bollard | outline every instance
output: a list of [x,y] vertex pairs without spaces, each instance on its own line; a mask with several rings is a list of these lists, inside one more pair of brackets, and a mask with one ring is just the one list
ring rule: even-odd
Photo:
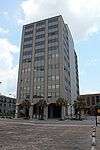
[[96,150],[96,129],[97,128],[93,127],[92,136],[92,145],[91,150]]

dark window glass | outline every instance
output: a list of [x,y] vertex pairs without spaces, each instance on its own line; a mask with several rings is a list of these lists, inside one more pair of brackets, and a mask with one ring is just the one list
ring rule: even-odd
[[45,51],[44,48],[42,49],[35,49],[35,53],[40,53]]
[[35,31],[37,32],[45,31],[45,30],[44,26],[43,28],[40,28]]
[[37,56],[39,57],[35,57],[35,61],[39,61],[44,59],[44,56]]
[[23,55],[27,56],[25,55],[32,55],[32,51],[25,51],[24,50]]
[[24,45],[23,48],[27,48],[32,47],[32,44],[26,44],[28,45]]
[[6,107],[6,104],[4,104],[4,107]]
[[92,97],[92,105],[95,105],[95,97]]
[[48,51],[51,51],[59,49],[58,48],[58,46],[50,46],[52,47],[48,47]]
[[48,33],[48,36],[51,36],[59,34],[58,33],[58,31],[56,31]]
[[39,34],[41,35],[37,35],[36,38],[37,39],[45,37],[45,34]]
[[39,41],[41,42],[37,42],[36,41],[35,46],[41,45],[44,45],[45,43],[45,41]]
[[58,28],[58,24],[56,25],[48,26],[48,29]]
[[48,21],[48,23],[50,23],[58,21],[58,17],[53,17],[55,18],[50,18]]
[[29,24],[23,27],[26,29],[28,29],[33,27],[33,23],[31,24]]
[[27,31],[23,34],[26,35],[33,34],[33,30],[29,30],[31,31]]
[[27,62],[31,62],[31,58],[25,58],[27,59],[23,59],[23,63]]
[[87,104],[89,107],[90,103],[90,97],[87,97]]
[[45,25],[45,21],[40,21],[36,23],[36,27],[37,26]]
[[28,38],[24,38],[24,42],[28,41],[33,40],[33,37],[26,37]]
[[96,96],[96,103],[99,103],[100,101],[100,97],[98,96]]
[[33,68],[36,70],[44,71],[44,66],[38,66]]
[[48,40],[48,43],[51,43],[58,42],[58,38],[54,38],[56,39],[52,39]]
[[96,100],[99,100],[99,96],[96,96]]

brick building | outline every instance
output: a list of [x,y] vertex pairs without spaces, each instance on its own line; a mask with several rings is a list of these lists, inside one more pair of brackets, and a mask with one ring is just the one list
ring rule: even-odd
[[80,95],[79,98],[85,101],[86,107],[85,113],[91,115],[95,115],[95,107],[99,102],[100,104],[100,93],[96,93],[98,94],[90,94]]

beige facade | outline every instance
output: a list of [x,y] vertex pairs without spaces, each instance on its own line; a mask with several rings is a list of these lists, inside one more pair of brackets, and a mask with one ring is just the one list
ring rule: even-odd
[[[71,104],[72,101],[75,100],[79,93],[78,72],[77,59],[71,34],[68,28],[64,22],[62,16],[58,16],[54,17],[43,20],[29,24],[23,26],[21,45],[20,57],[19,68],[18,82],[17,91],[17,105],[19,105],[22,101],[26,99],[30,101],[33,107],[40,99],[44,99],[47,103],[49,107],[45,110],[46,114],[51,113],[45,116],[49,117],[48,116],[54,117],[53,116],[57,117],[57,111],[58,112],[62,110],[60,108],[56,108],[55,103],[57,99],[61,97],[63,98]],[[32,116],[34,116],[34,114],[32,111]],[[73,88],[73,84],[75,89],[75,91]],[[70,76],[72,76],[73,74],[74,78]],[[15,111],[18,112],[18,110]],[[74,66],[73,68],[71,67]]]
[[85,101],[86,107],[86,112],[84,113],[91,115],[95,115],[95,107],[99,102],[100,104],[100,93],[96,93],[98,94],[91,94],[81,95],[78,97]]

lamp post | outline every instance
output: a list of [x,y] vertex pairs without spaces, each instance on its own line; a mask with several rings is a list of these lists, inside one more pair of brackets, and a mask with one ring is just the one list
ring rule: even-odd
[[[0,84],[2,84],[2,81],[0,81]],[[1,96],[1,92],[0,94]]]

